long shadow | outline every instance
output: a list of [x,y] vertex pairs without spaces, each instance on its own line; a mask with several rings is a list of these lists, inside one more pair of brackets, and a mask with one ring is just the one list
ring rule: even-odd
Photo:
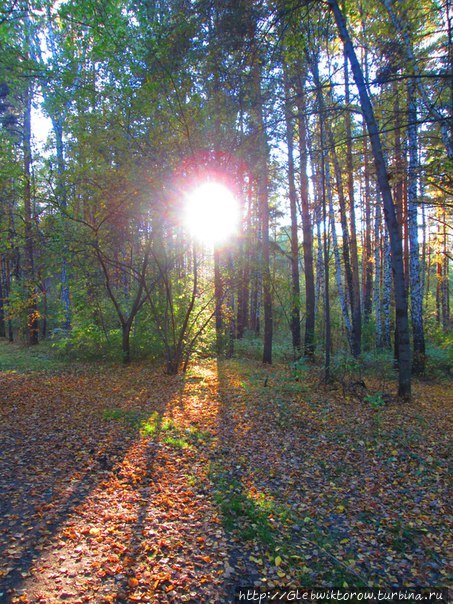
[[[303,559],[314,547],[301,538],[301,527],[305,522],[312,522],[312,510],[316,508],[316,494],[328,489],[329,476],[321,465],[311,476],[303,471],[307,456],[303,453],[317,446],[314,437],[318,432],[312,420],[301,412],[296,401],[300,393],[300,384],[291,392],[294,385],[288,375],[288,383],[281,382],[281,370],[250,363],[236,371],[231,363],[218,362],[219,396],[222,402],[219,417],[219,436],[213,478],[226,529],[231,531],[239,545],[231,549],[231,566],[237,570],[226,584],[232,597],[237,587],[259,585],[264,590],[270,587],[286,587],[285,559],[292,559],[292,567],[300,567],[297,571],[300,586],[313,586],[312,564]],[[313,526],[313,535],[319,545],[331,537],[327,528],[327,536]],[[292,485],[305,485],[305,492],[302,497]],[[344,537],[339,526],[338,540]]]
[[[65,373],[54,376],[39,373],[28,375],[0,374],[1,409],[0,448],[1,455],[0,488],[0,602],[9,602],[13,595],[26,589],[33,565],[38,562],[44,550],[54,543],[59,530],[102,483],[108,474],[120,467],[130,449],[140,438],[136,424],[129,425],[120,418],[139,417],[156,409],[162,415],[167,401],[155,394],[163,376],[159,370],[153,371],[133,366],[114,371],[106,369],[81,375]],[[167,380],[165,394],[171,398],[179,383]],[[119,414],[117,420],[107,413],[113,409]]]
[[[335,401],[324,393],[313,391],[302,383],[284,379],[283,372],[257,364],[234,365],[235,360],[218,364],[220,409],[218,444],[213,462],[218,466],[213,477],[226,527],[245,548],[237,553],[235,577],[238,583],[252,584],[256,573],[243,557],[250,534],[245,529],[252,527],[260,555],[252,554],[253,558],[271,556],[271,578],[268,566],[265,570],[276,586],[286,581],[278,573],[290,568],[299,586],[310,588],[319,586],[340,587],[345,583],[358,588],[366,587],[369,583],[383,587],[413,585],[415,572],[428,577],[427,584],[440,585],[439,565],[442,558],[442,539],[446,534],[440,516],[432,511],[442,508],[448,496],[439,482],[437,489],[430,477],[419,480],[409,437],[411,432],[398,408],[386,410],[392,440],[377,439],[367,424],[369,415],[360,402]],[[407,486],[412,481],[421,491],[414,500],[408,495]],[[418,528],[416,517],[424,505],[426,526]],[[429,505],[430,490],[436,492],[438,508]],[[277,548],[282,562],[275,563]],[[235,567],[235,551],[233,547],[231,562]],[[403,435],[396,438],[396,429],[400,429]],[[433,557],[432,551],[439,551],[439,557]],[[258,575],[264,567],[258,564]],[[381,562],[384,557],[391,565]]]
[[[253,587],[258,584],[261,576],[259,563],[263,560],[263,556],[272,552],[275,546],[275,531],[271,511],[266,508],[266,501],[257,499],[253,490],[255,479],[255,472],[259,467],[268,477],[273,471],[275,460],[272,456],[272,449],[266,443],[266,434],[261,440],[258,436],[263,430],[263,415],[257,400],[254,405],[248,395],[249,381],[231,370],[231,363],[219,360],[217,364],[220,406],[218,420],[218,440],[211,464],[211,477],[214,487],[214,497],[220,509],[225,529],[230,535],[229,563],[231,568],[231,574],[225,577],[225,589],[229,596],[228,602],[234,602],[235,591],[240,587]],[[265,383],[268,376],[267,371],[258,362],[252,378]],[[250,446],[253,441],[256,445]]]
[[137,444],[134,456],[135,466],[139,468],[140,480],[125,486],[123,492],[133,504],[134,519],[129,531],[121,530],[115,535],[124,545],[131,565],[124,565],[124,555],[119,567],[122,572],[102,578],[102,593],[108,593],[116,602],[149,601],[162,603],[179,602],[220,604],[227,601],[227,595],[219,578],[225,569],[227,544],[218,520],[218,509],[208,477],[210,456],[215,445],[218,423],[217,390],[199,376],[190,375],[185,378],[183,386],[166,408],[165,416],[149,418],[156,428],[143,432],[141,442]]
[[[151,558],[158,550],[157,538],[154,548],[147,551],[142,547],[145,538],[149,533],[157,535],[160,524],[164,518],[154,517],[154,523],[150,523],[149,514],[149,509],[154,503],[156,495],[159,491],[163,468],[158,467],[159,452],[162,447],[160,440],[165,432],[165,423],[164,416],[169,399],[164,404],[160,405],[159,410],[154,410],[143,423],[140,437],[129,450],[123,464],[119,465],[116,474],[118,480],[115,486],[115,498],[125,500],[131,505],[133,517],[132,522],[129,527],[124,527],[117,529],[115,539],[122,545],[121,554],[117,556],[118,566],[100,577],[103,593],[113,598],[115,602],[121,603],[134,601],[134,594],[139,584],[136,578],[138,562],[147,555]],[[163,546],[161,541],[159,548]]]

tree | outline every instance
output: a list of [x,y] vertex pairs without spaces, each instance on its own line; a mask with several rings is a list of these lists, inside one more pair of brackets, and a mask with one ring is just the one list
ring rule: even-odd
[[407,298],[404,283],[404,273],[402,241],[392,197],[386,165],[378,128],[373,109],[364,79],[363,74],[347,29],[345,19],[336,0],[327,0],[331,8],[350,63],[356,85],[358,89],[363,114],[368,128],[378,182],[383,201],[385,219],[389,233],[395,296],[397,341],[399,370],[399,383],[398,392],[399,396],[405,398],[410,397],[411,391],[411,360],[409,336]]
[[298,226],[297,221],[297,201],[295,179],[294,152],[294,145],[293,141],[294,133],[294,129],[293,124],[294,118],[291,106],[289,77],[286,69],[284,68],[285,115],[286,125],[286,133],[288,153],[288,179],[291,225],[291,320],[291,329],[293,349],[295,358],[299,358],[301,351],[300,308],[300,288]]

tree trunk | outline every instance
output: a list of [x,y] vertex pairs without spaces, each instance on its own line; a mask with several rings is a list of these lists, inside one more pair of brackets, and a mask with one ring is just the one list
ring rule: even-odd
[[383,348],[382,317],[381,289],[381,269],[382,265],[381,260],[381,208],[379,203],[376,203],[375,213],[374,234],[374,254],[375,274],[373,295],[375,312],[375,344],[378,349]]
[[358,357],[361,353],[361,333],[362,327],[359,272],[356,226],[354,192],[354,176],[352,152],[352,139],[351,116],[349,109],[350,100],[348,60],[346,51],[344,51],[345,96],[346,114],[345,118],[346,128],[346,160],[347,186],[349,206],[350,222],[350,253],[352,280],[350,292],[351,317],[352,329],[352,353],[354,357]]
[[250,260],[251,248],[250,244],[251,226],[252,198],[252,179],[248,175],[247,198],[247,211],[246,228],[242,230],[242,236],[240,242],[240,248],[238,254],[240,266],[239,267],[239,274],[237,304],[237,314],[236,337],[240,340],[243,336],[245,331],[249,326],[249,320],[248,316],[249,310],[249,299],[250,289],[249,285],[251,269],[250,268]]
[[450,307],[449,284],[449,260],[448,247],[447,224],[447,219],[445,209],[443,207],[443,218],[442,222],[443,226],[443,268],[442,291],[442,322],[444,330],[448,330],[450,327]]
[[329,266],[329,230],[327,218],[328,214],[327,203],[327,191],[330,186],[330,176],[327,158],[327,140],[325,129],[325,115],[323,98],[319,75],[318,57],[316,55],[313,60],[311,65],[316,88],[316,99],[318,110],[319,132],[319,141],[318,145],[320,149],[319,158],[320,189],[323,230],[322,240],[324,279],[324,335],[325,349],[324,380],[327,384],[330,380],[331,365],[331,332],[330,309]]
[[253,117],[257,148],[256,169],[258,205],[261,228],[261,261],[263,292],[263,299],[264,321],[263,363],[272,364],[272,347],[273,329],[270,261],[269,220],[269,196],[268,156],[269,152],[264,120],[264,111],[261,87],[261,69],[259,60],[257,56],[253,64]]
[[396,323],[398,335],[399,367],[399,373],[398,396],[405,398],[411,397],[411,358],[408,319],[407,297],[404,282],[404,272],[402,242],[395,211],[379,132],[373,109],[360,65],[347,29],[344,17],[340,10],[337,0],[328,0],[329,4],[333,11],[339,32],[344,44],[345,50],[350,62],[355,82],[358,89],[362,110],[368,129],[376,170],[378,184],[381,192],[384,208],[384,214],[389,234],[394,285],[396,314]]
[[[325,354],[324,379],[326,383],[330,383],[331,371],[331,332],[330,309],[329,267],[329,254],[328,233],[327,210],[326,193],[325,170],[325,157],[323,144],[321,143],[322,148],[321,153],[322,185],[322,201],[323,223],[323,244],[324,266],[325,283],[324,288],[324,307],[325,329]],[[321,142],[324,138],[323,125],[323,116],[320,112],[320,118]]]
[[305,324],[304,347],[304,354],[307,358],[312,359],[314,355],[315,347],[315,290],[314,271],[313,248],[313,224],[310,216],[309,197],[309,184],[307,172],[307,145],[306,122],[305,114],[306,110],[306,105],[305,96],[303,88],[304,84],[304,77],[300,76],[297,80],[298,128],[299,139],[300,175],[301,215],[302,220],[303,242],[304,271],[305,281]]
[[61,216],[62,226],[63,246],[61,264],[60,282],[61,286],[60,296],[64,311],[64,320],[63,325],[64,329],[69,331],[71,328],[71,305],[69,284],[68,277],[68,265],[67,260],[68,252],[66,240],[66,219],[67,201],[65,177],[65,165],[63,139],[63,129],[60,121],[53,117],[52,121],[56,142],[58,183],[57,188],[58,199],[62,212]]
[[431,101],[425,86],[422,80],[419,64],[414,54],[412,42],[409,35],[409,30],[400,19],[393,8],[391,0],[382,0],[400,39],[403,43],[410,74],[414,79],[416,85],[421,99],[427,110],[435,122],[439,124],[442,138],[449,159],[453,161],[453,140],[448,125],[451,121],[451,112],[453,108],[450,108],[450,119],[446,118],[439,112]]
[[364,236],[363,263],[364,268],[363,273],[363,299],[364,319],[366,322],[370,320],[372,312],[373,266],[372,248],[371,241],[372,220],[371,211],[371,202],[370,179],[369,171],[368,150],[367,141],[364,136],[364,177],[365,181],[364,202],[365,228]]
[[391,255],[389,239],[387,229],[385,229],[384,237],[383,260],[384,273],[383,280],[383,309],[384,331],[383,343],[385,348],[391,349],[391,337],[390,333],[391,329],[390,322],[391,298],[392,288],[391,261]]
[[335,265],[335,273],[339,300],[348,341],[352,351],[352,327],[348,311],[348,307],[343,284],[341,268],[340,252],[338,242],[336,231],[332,189],[330,174],[330,169],[327,161],[325,167],[326,192],[328,201],[329,213],[329,219],[334,257]]
[[124,364],[129,364],[131,360],[130,339],[130,335],[132,324],[133,323],[129,321],[122,324],[122,359]]
[[31,148],[31,84],[27,82],[24,98],[23,148],[24,163],[23,166],[24,188],[23,196],[24,210],[25,246],[25,256],[26,260],[25,273],[25,287],[27,299],[27,321],[28,341],[30,345],[34,345],[38,344],[39,338],[39,328],[37,302],[37,294],[35,284],[34,250],[33,235],[33,219],[31,189],[31,165],[32,161]]
[[6,305],[6,290],[4,284],[3,276],[4,272],[3,263],[4,265],[4,259],[3,255],[0,255],[0,337],[5,339],[6,335],[5,307]]
[[421,284],[418,235],[417,173],[418,169],[418,150],[417,115],[415,87],[413,82],[408,83],[408,124],[407,131],[409,158],[408,175],[408,225],[410,248],[410,279],[411,313],[413,340],[413,374],[423,374],[425,369],[425,345],[423,319],[423,297]]
[[[353,314],[354,285],[352,267],[350,259],[350,242],[349,231],[347,221],[346,207],[341,174],[341,169],[335,149],[334,139],[331,131],[329,127],[329,138],[336,179],[340,212],[340,221],[342,228],[342,234],[343,238],[342,245],[343,257],[348,295],[351,308],[351,318]],[[349,346],[353,356],[357,356],[356,348],[354,342],[353,327],[349,315],[346,302],[346,298],[341,283],[341,268],[339,262],[339,250],[337,242],[336,231],[332,232],[335,258],[337,269],[337,281],[340,285],[339,292],[343,316],[346,328]],[[331,211],[333,215],[332,187],[330,181],[330,174],[329,167],[327,164],[326,169],[326,183],[330,198],[329,203],[332,206]]]
[[220,263],[220,254],[217,248],[214,251],[214,284],[215,306],[215,319],[216,341],[216,351],[219,356],[223,353],[224,341],[223,335],[224,329],[222,308],[223,300],[223,287]]
[[284,72],[285,96],[285,107],[286,129],[288,156],[288,179],[291,225],[291,294],[291,327],[293,351],[295,359],[299,358],[301,354],[300,304],[299,250],[297,215],[297,203],[295,179],[294,156],[294,146],[293,139],[294,135],[293,120],[293,114],[291,109],[290,94],[290,88],[286,68]]

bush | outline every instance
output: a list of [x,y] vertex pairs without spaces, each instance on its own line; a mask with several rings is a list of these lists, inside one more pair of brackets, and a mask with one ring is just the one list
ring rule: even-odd
[[76,326],[69,332],[59,329],[52,332],[53,349],[63,357],[79,360],[101,359],[104,360],[119,360],[121,351],[121,329],[111,330],[106,334],[99,326],[92,324]]
[[440,379],[451,377],[453,365],[453,337],[446,338],[442,346],[428,345],[426,351],[426,363],[425,374],[429,377]]

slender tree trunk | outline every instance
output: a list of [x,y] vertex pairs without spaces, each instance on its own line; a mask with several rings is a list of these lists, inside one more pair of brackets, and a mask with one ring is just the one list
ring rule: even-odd
[[321,130],[321,143],[322,163],[324,167],[324,174],[323,191],[326,196],[326,203],[328,203],[328,210],[332,243],[335,265],[335,273],[340,304],[349,346],[354,355],[352,326],[348,310],[347,300],[343,286],[339,246],[336,232],[333,199],[333,191],[329,160],[327,150],[327,137],[330,143],[330,155],[333,162],[336,179],[343,237],[343,254],[346,276],[349,287],[350,300],[353,295],[353,285],[349,251],[349,233],[347,223],[345,201],[343,190],[340,165],[336,154],[334,137],[328,122],[325,118],[326,112],[319,75],[318,63],[313,62],[312,68],[315,84],[318,90],[317,97],[322,125]]
[[239,340],[243,337],[245,329],[249,328],[248,312],[249,314],[249,300],[250,290],[249,286],[250,276],[250,260],[251,248],[250,244],[251,224],[252,200],[252,190],[251,179],[249,175],[247,186],[247,213],[246,224],[245,231],[243,227],[240,243],[239,258],[239,273],[237,305],[237,319],[236,336]]
[[7,303],[6,290],[3,277],[4,271],[4,266],[3,268],[4,260],[4,256],[0,254],[0,337],[5,339],[6,335],[5,307]]
[[24,183],[23,201],[24,207],[25,246],[26,268],[25,275],[26,285],[27,307],[27,319],[28,341],[30,345],[34,345],[38,344],[39,338],[39,328],[37,302],[37,294],[35,284],[34,250],[33,233],[33,219],[31,189],[31,165],[32,161],[31,146],[31,84],[27,83],[24,99],[23,149],[24,161],[23,171]]
[[261,239],[262,260],[261,264],[262,276],[264,321],[263,363],[272,364],[272,348],[273,328],[270,260],[269,219],[269,196],[268,156],[269,152],[264,120],[264,111],[261,87],[261,70],[258,58],[256,58],[253,65],[253,97],[254,101],[253,114],[257,146],[257,192],[261,230]]
[[[439,327],[442,323],[442,311],[443,303],[442,305],[443,289],[443,269],[442,262],[440,236],[439,237],[439,249],[436,255],[436,321]],[[439,233],[441,232],[441,228],[439,223],[438,228]]]
[[[370,169],[369,146],[368,140],[366,134],[366,122],[362,118],[363,144],[364,170],[364,202],[365,226],[363,256],[364,269],[363,280],[363,302],[364,320],[368,322],[372,315],[373,299],[373,262],[371,238],[372,222],[371,190],[370,181]],[[363,51],[362,62],[366,81],[369,81],[369,71],[368,48],[365,44]],[[362,1],[360,3],[360,12],[362,28],[362,34],[365,38],[367,34],[364,21]],[[380,207],[379,210],[379,216],[378,233],[380,228]],[[376,280],[380,282],[380,278]],[[381,309],[379,307],[379,314]]]
[[381,269],[382,265],[381,260],[381,207],[379,202],[377,202],[375,210],[374,237],[374,258],[375,272],[373,298],[374,300],[375,316],[376,332],[375,339],[376,347],[379,349],[383,347],[382,318],[381,287]]
[[419,92],[420,98],[431,116],[439,125],[441,132],[443,142],[449,159],[453,161],[453,144],[452,133],[448,125],[451,120],[453,108],[450,108],[450,119],[446,119],[437,109],[430,99],[426,88],[422,80],[419,64],[414,54],[412,42],[410,38],[409,31],[394,10],[391,0],[382,0],[382,1],[403,44],[409,69]]
[[[327,211],[325,173],[325,162],[324,147],[322,147],[321,154],[322,182],[322,200],[323,222],[323,244],[324,266],[325,283],[324,290],[324,306],[325,328],[325,354],[324,377],[326,383],[330,382],[331,362],[331,331],[330,308],[329,268],[329,255],[328,232]],[[321,113],[320,116],[321,142],[324,138],[323,127],[323,117]]]
[[316,87],[316,97],[318,109],[319,123],[320,170],[321,184],[320,182],[323,231],[322,241],[324,265],[324,317],[325,353],[324,374],[324,378],[326,383],[330,382],[331,360],[331,348],[332,344],[331,335],[330,304],[329,271],[329,228],[327,218],[327,197],[330,180],[329,168],[327,158],[327,139],[325,129],[325,117],[324,105],[318,70],[318,57],[316,56],[312,62],[312,69]]
[[234,342],[236,330],[235,313],[235,303],[234,290],[232,285],[234,273],[234,264],[231,249],[228,253],[228,278],[229,284],[228,307],[228,331],[227,335],[226,358],[232,358],[234,353]]
[[348,307],[343,285],[341,267],[340,253],[336,231],[332,189],[330,174],[330,170],[328,162],[326,161],[325,169],[326,175],[326,191],[329,207],[329,216],[330,228],[335,264],[335,273],[339,300],[345,326],[348,341],[352,351],[352,327],[348,311]]
[[56,141],[57,163],[58,180],[57,189],[58,199],[62,212],[61,216],[63,244],[63,252],[61,262],[61,266],[60,281],[61,285],[60,296],[64,311],[64,318],[63,327],[67,330],[71,330],[71,304],[68,274],[68,266],[67,259],[68,255],[66,219],[65,214],[67,210],[67,195],[65,179],[65,164],[63,140],[63,128],[60,120],[54,118],[52,121]]
[[350,222],[350,253],[352,280],[350,291],[351,316],[352,330],[352,353],[354,357],[358,357],[361,353],[361,335],[362,325],[359,270],[355,211],[354,188],[354,171],[352,151],[352,137],[351,116],[349,110],[350,102],[349,79],[348,59],[346,51],[344,51],[345,96],[346,114],[345,118],[346,130],[346,158],[347,186],[349,206]]
[[[425,295],[429,269],[427,259],[427,224],[426,209],[424,201],[424,186],[423,177],[419,176],[419,194],[421,202],[422,226],[421,224],[422,232],[422,240],[421,263],[421,285],[422,307]],[[419,149],[419,158],[420,156],[420,147]]]
[[383,152],[378,128],[373,109],[360,65],[347,29],[344,17],[340,10],[337,0],[328,0],[329,4],[333,11],[339,32],[344,44],[346,53],[349,59],[355,82],[358,89],[362,110],[367,126],[374,158],[378,184],[381,192],[384,208],[384,214],[389,234],[394,285],[396,314],[396,322],[398,337],[399,376],[398,395],[404,398],[410,397],[411,391],[411,357],[408,319],[407,296],[404,284],[404,272],[402,242],[392,197],[385,160]]
[[384,347],[390,349],[391,347],[391,338],[390,331],[391,331],[390,318],[392,285],[391,264],[391,253],[388,233],[385,229],[384,239],[383,258],[383,305],[384,333],[383,341]]
[[[331,149],[331,154],[333,161],[336,179],[340,212],[340,221],[342,228],[342,234],[343,238],[342,245],[343,256],[348,296],[351,308],[351,316],[353,315],[354,283],[353,278],[352,265],[350,259],[350,243],[349,230],[347,222],[346,203],[344,193],[340,166],[335,149],[333,135],[329,128],[329,136]],[[341,294],[343,299],[341,303],[347,334],[349,347],[353,355],[357,357],[354,341],[353,328],[347,307],[345,296],[341,285]],[[330,196],[332,196],[331,189],[329,165],[326,166],[326,178],[327,190],[330,191]],[[341,275],[341,271],[338,264],[337,275],[337,282]],[[338,245],[334,242],[334,249],[338,249]],[[326,128],[328,126],[326,121]]]
[[370,319],[372,314],[372,300],[373,278],[373,263],[371,239],[372,222],[371,211],[371,198],[370,183],[369,166],[367,141],[364,136],[364,177],[365,181],[364,200],[365,230],[364,234],[363,259],[364,270],[363,273],[363,297],[364,319],[367,323]]
[[[393,82],[394,108],[394,148],[393,171],[393,189],[392,193],[395,207],[396,216],[402,242],[403,250],[404,281],[406,292],[408,288],[407,279],[405,246],[403,234],[404,232],[404,185],[405,173],[401,137],[401,120],[399,98],[399,90],[397,82]],[[399,361],[399,350],[398,325],[395,321],[394,344],[394,365],[396,369]]]
[[309,359],[313,358],[315,349],[315,289],[314,272],[313,249],[313,224],[310,216],[309,199],[309,183],[307,173],[307,140],[305,114],[306,108],[305,94],[303,89],[304,83],[304,78],[300,77],[297,81],[298,123],[300,166],[300,180],[301,212],[303,236],[303,248],[306,304],[305,313],[304,353]]
[[410,272],[411,313],[413,340],[413,374],[423,374],[425,367],[425,345],[423,319],[423,296],[422,292],[420,270],[418,230],[418,206],[417,183],[418,161],[418,148],[416,90],[413,82],[408,82],[408,124],[407,131],[409,156],[408,177],[408,226],[410,246]]
[[14,338],[11,316],[11,314],[9,311],[9,298],[11,278],[10,271],[10,263],[9,258],[5,255],[3,255],[2,258],[0,279],[2,280],[3,286],[4,303],[5,317],[5,323],[7,327],[7,335],[9,342],[13,342]]
[[324,269],[323,248],[323,239],[321,226],[322,222],[322,194],[320,190],[321,186],[320,180],[322,177],[319,171],[314,175],[317,181],[315,185],[316,189],[315,198],[316,202],[315,217],[314,217],[316,224],[316,242],[317,247],[316,270],[315,308],[315,313],[319,313],[320,301],[324,296],[325,292],[325,284],[326,278]]
[[48,302],[47,289],[45,281],[40,287],[42,294],[42,304],[43,312],[42,310],[41,331],[41,336],[43,340],[47,338],[48,324],[47,320],[48,316]]
[[223,287],[220,263],[220,253],[217,247],[214,251],[214,283],[215,305],[215,318],[216,340],[216,350],[218,355],[222,354],[224,345],[223,336],[224,327],[222,307],[223,301]]
[[127,321],[122,324],[122,351],[123,363],[128,364],[131,360],[130,337],[131,328],[133,322]]
[[294,156],[294,146],[293,139],[294,135],[293,118],[290,99],[290,88],[286,68],[284,72],[285,96],[285,107],[286,131],[288,154],[288,176],[291,228],[291,288],[292,292],[291,301],[291,324],[292,342],[295,359],[299,358],[301,354],[300,304],[299,250],[297,215],[297,203],[295,179]]
[[442,297],[442,320],[443,328],[447,331],[450,327],[450,307],[449,284],[449,254],[447,228],[447,219],[445,209],[443,207],[443,218],[442,222],[443,228],[443,262]]

